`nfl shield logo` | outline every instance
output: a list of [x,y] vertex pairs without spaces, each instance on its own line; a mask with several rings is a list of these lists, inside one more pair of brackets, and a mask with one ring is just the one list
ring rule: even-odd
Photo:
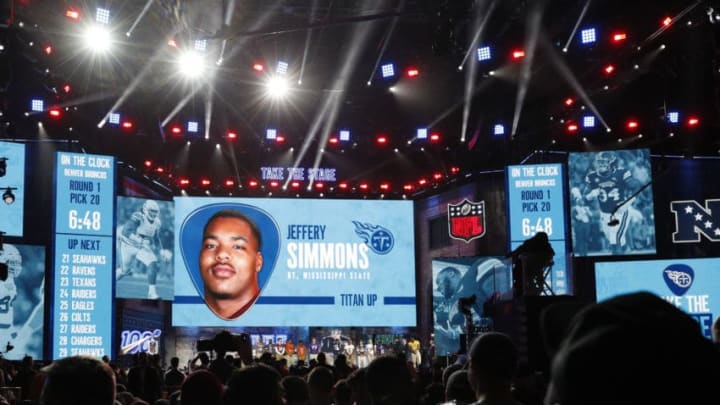
[[466,199],[457,205],[448,204],[448,219],[449,233],[450,237],[468,242],[474,239],[484,236],[485,232],[485,218],[484,201],[478,202],[471,202]]

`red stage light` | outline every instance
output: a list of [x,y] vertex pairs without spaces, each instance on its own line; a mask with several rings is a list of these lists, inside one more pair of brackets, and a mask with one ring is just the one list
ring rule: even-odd
[[349,186],[348,182],[343,181],[338,184],[338,188],[342,190],[346,190],[350,187]]
[[65,13],[66,17],[73,20],[78,20],[80,19],[80,15],[79,11],[72,9],[67,9]]
[[58,107],[51,107],[48,111],[49,116],[52,118],[57,119],[61,118],[62,114],[62,110]]
[[186,178],[180,178],[178,182],[180,186],[186,186],[190,185],[190,180]]
[[328,143],[332,145],[335,145],[339,143],[339,139],[335,136],[331,136],[328,140]]
[[382,182],[379,187],[383,191],[389,191],[390,189],[390,183],[386,182]]
[[63,91],[66,93],[70,93],[71,89],[71,86],[69,84],[65,84],[63,87]]
[[513,50],[511,55],[513,59],[517,61],[523,59],[525,56],[526,55],[524,50],[520,49],[515,49],[517,50]]
[[291,188],[295,189],[299,189],[301,187],[301,183],[299,181],[295,180],[290,183]]
[[411,68],[406,69],[406,76],[409,78],[414,78],[420,75],[420,70],[414,67],[409,67]]
[[257,62],[259,63],[254,63],[252,67],[254,71],[258,72],[262,72],[266,69],[265,68],[264,64]]
[[150,168],[152,165],[152,161],[150,160],[146,160],[144,161],[144,165],[146,168]]
[[626,122],[626,128],[629,130],[637,130],[639,127],[639,123],[638,121],[634,119],[631,119]]
[[623,32],[617,32],[612,35],[612,42],[617,44],[621,43],[627,39],[627,34]]
[[673,20],[672,18],[668,16],[669,17],[665,17],[662,22],[662,25],[665,27],[669,26],[672,22]]
[[414,190],[414,185],[409,183],[402,186],[404,191],[410,192]]
[[238,138],[238,136],[236,132],[232,131],[228,131],[227,134],[227,138],[231,140],[234,140]]
[[182,127],[179,125],[172,125],[170,129],[170,132],[174,135],[181,135],[182,133]]
[[156,172],[159,173],[164,173],[165,171],[163,167],[159,166],[156,168]]
[[698,117],[694,116],[690,116],[687,120],[687,125],[690,127],[696,127],[700,124],[700,120]]
[[573,98],[569,97],[565,99],[564,104],[569,107],[570,106],[572,106],[575,102],[575,100]]
[[121,125],[122,128],[126,130],[130,130],[133,129],[134,125],[132,121],[126,120],[124,120]]
[[378,135],[376,139],[376,144],[383,146],[387,144],[388,142],[388,137],[385,135]]
[[273,180],[269,182],[269,186],[272,188],[278,188],[280,186],[280,182],[276,180]]
[[285,142],[286,139],[284,135],[278,134],[275,139],[275,141],[277,144],[281,144]]
[[438,181],[443,179],[444,177],[442,173],[437,172],[433,174],[433,180]]
[[458,174],[460,172],[460,168],[456,166],[451,166],[450,170],[451,174]]
[[257,188],[259,186],[259,182],[255,180],[249,180],[248,182],[248,186],[251,188]]
[[169,47],[177,48],[178,46],[175,40],[173,39],[169,39],[167,43]]
[[362,182],[357,186],[363,191],[368,191],[369,189],[369,184],[366,182]]
[[571,122],[567,124],[566,128],[569,133],[573,133],[577,132],[579,128],[577,124]]
[[211,185],[211,181],[209,179],[205,178],[204,178],[202,179],[201,179],[200,183],[203,187],[207,187]]
[[609,64],[605,66],[604,69],[603,69],[606,74],[612,74],[615,70],[615,66],[611,64]]
[[235,180],[233,179],[226,179],[224,183],[226,187],[234,187],[235,185]]
[[47,55],[51,55],[53,51],[53,47],[50,45],[46,45],[44,49],[44,51]]
[[421,186],[423,186],[427,185],[428,181],[426,180],[428,179],[422,178],[418,180],[418,184]]
[[441,139],[440,135],[437,133],[432,133],[429,138],[429,139],[431,143],[436,143],[440,141]]
[[319,190],[323,190],[325,188],[325,184],[322,182],[315,182],[314,185],[315,188]]

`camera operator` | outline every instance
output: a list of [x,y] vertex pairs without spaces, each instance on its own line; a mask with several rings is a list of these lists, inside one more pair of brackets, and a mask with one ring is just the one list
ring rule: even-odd
[[548,266],[554,265],[553,258],[555,253],[549,242],[548,234],[544,232],[538,232],[532,237],[526,240],[518,247],[506,256],[512,257],[514,265],[513,270],[513,284],[516,297],[526,295],[537,296],[543,291],[544,279],[544,269]]

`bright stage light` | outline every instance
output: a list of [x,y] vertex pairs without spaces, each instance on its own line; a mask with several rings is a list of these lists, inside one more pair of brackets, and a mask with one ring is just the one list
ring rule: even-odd
[[700,122],[700,120],[698,117],[694,116],[690,116],[687,120],[687,126],[690,127],[695,127],[699,126]]
[[62,114],[62,110],[58,107],[54,106],[56,107],[51,107],[48,111],[49,114],[51,118],[56,119],[57,119],[61,118]]
[[428,137],[428,129],[426,128],[418,128],[416,134],[416,138],[419,139],[427,139]]
[[573,98],[569,97],[564,100],[564,104],[569,107],[570,106],[572,106],[575,102],[575,100]]
[[577,132],[579,128],[577,124],[572,122],[569,122],[566,127],[567,132],[569,133],[573,133]]
[[675,111],[674,111],[667,113],[667,118],[670,123],[675,124],[679,123],[679,113]]
[[76,21],[80,19],[80,12],[74,9],[71,8],[66,10],[65,15],[68,18]]
[[615,70],[615,66],[611,64],[609,64],[605,66],[603,70],[608,75],[612,74]]
[[612,42],[616,44],[617,44],[621,43],[627,39],[627,34],[623,32],[617,32],[613,34],[612,38]]
[[394,64],[390,63],[386,64],[381,65],[381,73],[383,78],[390,78],[394,76],[395,76],[395,68]]
[[121,125],[121,126],[124,130],[129,131],[133,129],[134,128],[134,124],[133,122],[128,120],[124,120]]
[[348,130],[340,130],[339,133],[339,140],[343,142],[347,142],[350,141],[350,131]]
[[109,24],[110,20],[110,11],[107,9],[101,8],[97,8],[96,11],[96,21],[101,24]]
[[513,60],[518,61],[524,58],[525,56],[526,55],[524,50],[520,49],[517,49],[512,51],[511,56]]
[[202,52],[206,51],[207,47],[207,40],[205,39],[199,39],[194,41],[194,49],[197,51]]
[[440,134],[436,133],[432,133],[429,138],[430,142],[432,143],[436,143],[440,142],[441,138]]
[[410,67],[406,69],[405,73],[408,78],[414,78],[418,77],[420,73],[419,69],[412,67]]
[[197,133],[199,129],[199,125],[198,122],[194,121],[188,121],[187,124],[187,132],[190,133]]
[[172,134],[177,136],[182,134],[182,128],[180,125],[176,125],[176,124],[171,126],[170,131]]
[[289,90],[289,86],[287,80],[281,77],[276,76],[269,79],[266,84],[266,88],[267,94],[273,98],[283,98],[288,94]]
[[36,112],[40,112],[44,111],[44,101],[40,99],[32,99],[31,102],[31,111]]
[[637,120],[633,119],[629,119],[626,123],[626,128],[631,131],[634,131],[638,129],[639,127],[639,123]]
[[266,131],[266,139],[271,140],[275,140],[277,137],[277,130],[272,128],[268,128]]
[[265,68],[264,64],[257,62],[259,63],[254,63],[252,67],[254,71],[258,72],[262,72],[266,69]]
[[231,140],[235,140],[238,138],[238,134],[234,131],[230,130],[231,131],[228,131],[226,135],[227,139]]
[[93,25],[87,28],[84,34],[84,40],[86,48],[87,48],[94,52],[101,53],[107,52],[111,48],[112,42],[111,36],[109,31],[105,26]]
[[581,43],[584,44],[588,44],[596,42],[597,38],[596,28],[586,28],[581,31]]
[[199,77],[205,70],[205,62],[203,57],[198,52],[192,51],[186,51],[181,54],[178,60],[178,67],[181,74],[186,77],[191,79]]
[[287,74],[289,65],[288,63],[283,61],[279,61],[277,65],[276,72],[276,73],[280,75],[284,75]]
[[480,61],[485,61],[490,60],[492,56],[491,54],[491,50],[489,46],[484,46],[477,49],[477,60]]
[[583,127],[588,128],[594,128],[596,124],[594,116],[584,116],[583,119]]
[[494,135],[504,135],[505,133],[505,129],[504,125],[500,124],[496,124],[495,126],[494,124]]
[[108,117],[108,123],[116,125],[119,125],[120,123],[120,114],[118,113],[110,113]]

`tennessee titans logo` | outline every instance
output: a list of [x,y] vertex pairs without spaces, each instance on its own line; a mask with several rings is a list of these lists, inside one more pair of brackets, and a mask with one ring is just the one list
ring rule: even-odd
[[373,252],[380,255],[384,255],[390,252],[394,246],[394,237],[388,229],[378,225],[374,225],[357,221],[352,221],[355,226],[355,233],[363,239]]
[[663,270],[663,278],[666,284],[673,294],[680,296],[684,295],[690,288],[694,280],[694,271],[691,267],[684,264],[672,264]]

